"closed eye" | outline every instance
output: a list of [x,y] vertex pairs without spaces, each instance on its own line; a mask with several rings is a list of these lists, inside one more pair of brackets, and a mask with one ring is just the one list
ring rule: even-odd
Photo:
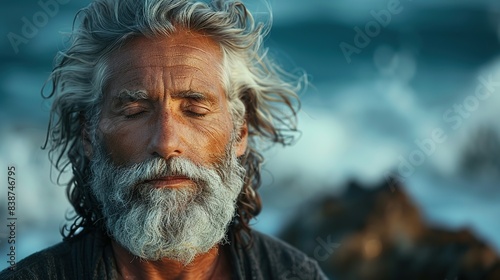
[[141,112],[140,112],[132,114],[127,114],[123,116],[127,119],[133,119],[138,117],[144,113],[146,112],[143,111]]
[[188,105],[184,110],[186,114],[191,116],[193,117],[197,117],[202,118],[200,117],[205,117],[210,111],[209,109],[201,106],[193,105]]
[[140,106],[135,106],[131,107],[125,108],[124,109],[122,112],[122,114],[125,118],[130,119],[136,118],[147,112],[148,111],[144,108]]

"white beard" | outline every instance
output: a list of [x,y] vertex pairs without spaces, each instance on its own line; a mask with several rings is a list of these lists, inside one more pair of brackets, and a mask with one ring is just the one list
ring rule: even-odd
[[[106,227],[112,238],[134,255],[146,260],[156,260],[167,258],[179,261],[187,265],[199,254],[206,252],[217,244],[224,242],[228,226],[234,216],[237,198],[243,186],[245,170],[239,163],[233,150],[233,140],[226,149],[226,154],[221,163],[211,168],[201,167],[184,158],[172,158],[167,161],[161,158],[157,158],[127,167],[117,167],[110,163],[102,147],[97,147],[91,166],[91,177],[90,184],[92,191],[101,205]],[[156,178],[173,175],[185,176],[195,182],[196,188],[186,187],[174,189],[163,188],[158,189],[142,182]]]

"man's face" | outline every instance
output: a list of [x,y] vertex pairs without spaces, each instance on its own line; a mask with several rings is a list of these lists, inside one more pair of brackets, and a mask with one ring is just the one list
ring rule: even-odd
[[[166,38],[147,39],[143,37],[134,39],[119,50],[112,53],[109,64],[110,81],[105,90],[101,117],[98,129],[113,162],[117,165],[127,165],[158,156],[166,159],[179,156],[189,159],[198,164],[207,166],[216,162],[224,152],[226,146],[234,129],[221,77],[222,54],[219,45],[211,39],[203,35],[185,30],[180,30]],[[242,134],[235,150],[238,156],[242,155],[246,148],[246,133]],[[182,180],[164,181],[160,184],[182,185]]]
[[179,31],[167,38],[156,39],[136,38],[111,55],[109,66],[110,82],[105,91],[101,116],[96,133],[96,143],[85,142],[85,149],[91,157],[91,189],[101,205],[107,228],[115,240],[134,254],[143,258],[153,260],[166,257],[189,263],[197,254],[205,252],[219,242],[224,236],[227,226],[234,214],[236,200],[243,184],[245,171],[236,158],[246,150],[247,127],[234,128],[221,80],[220,66],[222,59],[218,45],[213,41],[196,33]]

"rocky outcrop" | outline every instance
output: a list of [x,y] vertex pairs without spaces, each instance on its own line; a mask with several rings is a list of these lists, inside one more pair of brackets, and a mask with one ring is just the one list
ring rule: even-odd
[[417,208],[399,185],[382,184],[374,187],[363,187],[356,183],[351,183],[342,196],[324,196],[308,203],[309,207],[304,207],[283,232],[281,237],[317,260],[327,274],[334,279],[354,279],[358,280],[397,279],[500,279],[500,260],[495,251],[477,238],[467,229],[456,231],[433,227],[425,224]]

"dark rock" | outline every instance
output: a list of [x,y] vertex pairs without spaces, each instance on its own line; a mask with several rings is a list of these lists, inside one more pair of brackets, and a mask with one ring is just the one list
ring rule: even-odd
[[317,260],[320,265],[329,276],[336,279],[368,279],[372,280],[381,279],[500,279],[500,259],[494,250],[479,240],[467,229],[455,231],[429,226],[425,224],[417,208],[399,185],[395,187],[384,184],[375,187],[366,188],[356,183],[350,183],[345,193],[341,197],[327,196],[308,203],[282,233],[281,237]]

